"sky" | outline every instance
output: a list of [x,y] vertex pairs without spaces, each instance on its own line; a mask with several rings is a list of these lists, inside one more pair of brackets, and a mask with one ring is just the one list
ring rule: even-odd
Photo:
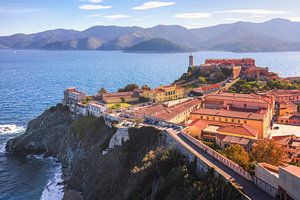
[[300,0],[156,0],[152,1],[146,0],[0,0],[0,35],[8,35],[18,33],[33,33],[51,29],[61,28],[68,29],[83,30],[96,25],[140,26],[145,27],[152,27],[160,24],[169,25],[173,24],[180,25],[189,28],[197,28],[240,21],[261,22],[276,18],[284,18],[293,21],[300,21]]

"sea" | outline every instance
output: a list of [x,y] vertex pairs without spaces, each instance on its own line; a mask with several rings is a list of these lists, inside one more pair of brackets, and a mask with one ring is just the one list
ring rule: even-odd
[[[61,167],[55,158],[44,159],[42,155],[36,156],[19,156],[11,155],[5,152],[5,144],[9,139],[24,133],[28,122],[39,115],[46,109],[60,102],[63,97],[63,90],[68,87],[75,87],[90,94],[94,94],[102,87],[112,92],[130,83],[135,83],[141,85],[146,84],[152,87],[171,83],[187,70],[189,53],[156,54],[128,53],[105,51],[49,51],[27,50],[0,50],[0,200],[62,200],[63,190],[61,176]],[[300,76],[300,52],[258,53],[203,52],[194,52],[195,64],[203,63],[206,58],[255,58],[258,66],[266,67],[284,77],[291,76]]]

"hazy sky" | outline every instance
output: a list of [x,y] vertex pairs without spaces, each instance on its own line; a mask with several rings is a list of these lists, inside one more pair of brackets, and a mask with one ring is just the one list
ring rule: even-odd
[[161,24],[178,24],[190,28],[202,27],[224,23],[230,23],[240,21],[262,22],[274,18],[285,18],[294,21],[300,21],[300,0],[160,0],[156,1],[138,0],[0,0],[0,35],[5,35],[22,32],[23,33],[31,33],[49,29],[60,28],[82,30],[95,25],[103,25],[138,26],[149,27]]

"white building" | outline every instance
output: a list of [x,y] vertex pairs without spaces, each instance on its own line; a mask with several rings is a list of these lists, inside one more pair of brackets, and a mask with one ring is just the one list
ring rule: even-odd
[[92,103],[88,103],[87,108],[88,114],[97,117],[103,116],[103,114],[107,111],[107,107],[105,105],[94,102],[90,102]]
[[260,188],[268,193],[275,198],[276,196],[280,200],[300,200],[300,167],[290,165],[282,166],[277,167],[266,163],[257,163],[255,170],[255,184]]
[[265,191],[273,197],[275,198],[278,193],[279,177],[279,171],[278,167],[265,163],[258,163],[255,168],[255,184],[260,188]]
[[281,200],[300,200],[300,167],[292,166],[293,165],[289,165],[286,167],[279,167],[279,196]]
[[75,89],[77,88],[69,88],[64,91],[64,98],[63,103],[66,105],[76,104],[77,102],[81,102],[85,100],[86,98],[86,94],[77,90]]

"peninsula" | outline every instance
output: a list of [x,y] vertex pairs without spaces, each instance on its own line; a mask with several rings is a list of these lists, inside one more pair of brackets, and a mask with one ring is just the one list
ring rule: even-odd
[[57,104],[29,123],[25,134],[10,140],[6,147],[8,152],[18,154],[44,154],[44,156],[55,156],[62,162],[65,185],[64,199],[250,199],[297,199],[300,195],[299,190],[289,186],[300,184],[300,149],[298,144],[300,140],[300,77],[283,78],[266,67],[258,66],[253,58],[229,59],[207,59],[202,65],[196,65],[193,55],[189,55],[187,72],[172,84],[151,88],[146,85],[129,84],[117,91],[110,92],[102,88],[94,95],[89,95],[74,88],[66,88],[61,103]]

